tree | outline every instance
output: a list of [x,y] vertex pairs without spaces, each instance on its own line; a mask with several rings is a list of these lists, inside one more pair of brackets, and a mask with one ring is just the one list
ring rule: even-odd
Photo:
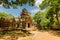
[[44,29],[48,27],[49,25],[50,27],[50,23],[49,19],[46,18],[46,13],[44,12],[38,12],[34,15],[33,19],[36,23],[37,21],[38,26],[39,24],[38,28]]
[[36,22],[42,26],[47,26],[48,19],[46,19],[46,13],[44,12],[37,12],[34,16],[33,18],[35,22]]
[[34,16],[33,18],[35,21],[36,22],[39,24],[40,24],[41,20],[40,12],[37,12]]
[[48,18],[49,17],[51,22],[53,22],[53,16],[56,15],[55,18],[56,16],[57,24],[59,24],[58,18],[59,14],[58,16],[60,9],[60,1],[58,0],[44,0],[40,6],[42,10],[43,9],[47,7],[49,7],[50,8],[47,14],[48,14]]
[[9,18],[13,18],[14,16],[12,14],[8,14],[4,12],[0,12],[0,18],[4,16],[5,17]]
[[11,5],[13,8],[17,8],[17,6],[23,6],[23,5],[28,3],[30,6],[34,6],[35,0],[10,0],[12,1],[8,0],[0,0],[0,4],[1,4],[6,8],[10,8]]

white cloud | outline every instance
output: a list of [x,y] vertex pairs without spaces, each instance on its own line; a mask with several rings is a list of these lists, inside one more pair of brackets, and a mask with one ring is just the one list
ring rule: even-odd
[[36,0],[35,5],[35,6],[39,7],[39,3],[40,5],[42,2],[42,0]]
[[32,13],[36,13],[41,10],[37,8],[30,11]]
[[0,4],[1,7],[3,4]]

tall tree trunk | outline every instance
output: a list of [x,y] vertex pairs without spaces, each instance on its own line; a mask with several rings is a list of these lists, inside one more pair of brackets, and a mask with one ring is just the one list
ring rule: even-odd
[[56,10],[56,17],[57,23],[55,24],[59,25],[58,13],[58,10]]

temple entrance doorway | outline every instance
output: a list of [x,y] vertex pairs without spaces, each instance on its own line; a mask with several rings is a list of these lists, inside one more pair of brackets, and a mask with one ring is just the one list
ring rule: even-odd
[[30,28],[30,23],[28,23],[28,28]]

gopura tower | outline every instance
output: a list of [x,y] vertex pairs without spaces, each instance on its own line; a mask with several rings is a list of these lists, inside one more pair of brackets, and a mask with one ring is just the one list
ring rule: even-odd
[[30,28],[32,25],[32,20],[30,16],[28,11],[24,8],[22,11],[21,16],[20,14],[21,18],[22,26],[24,28]]

